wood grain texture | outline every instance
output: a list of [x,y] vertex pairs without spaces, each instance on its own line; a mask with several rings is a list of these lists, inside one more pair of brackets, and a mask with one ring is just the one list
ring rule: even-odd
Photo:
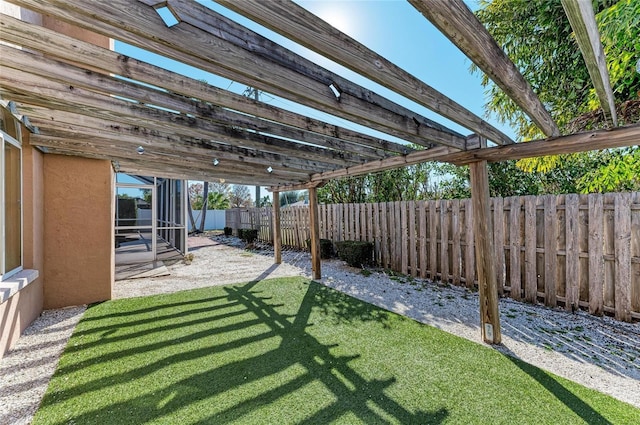
[[251,1],[239,2],[232,0],[215,0],[219,3],[245,16],[366,77],[446,117],[459,124],[500,144],[513,142],[509,137],[479,117],[386,59],[293,2],[288,0],[272,1]]
[[[480,309],[482,338],[485,342],[498,345],[501,341],[501,333],[498,303],[498,292],[493,253],[492,241],[490,236],[492,232],[490,221],[489,187],[487,165],[486,161],[470,164],[470,177],[473,207],[474,237],[476,244],[476,262],[480,301]],[[487,332],[487,325],[491,326],[491,332]]]
[[408,215],[408,252],[410,272],[411,276],[416,277],[418,276],[418,271],[417,258],[418,248],[416,234],[417,234],[416,229],[417,228],[416,221],[416,201],[407,201]]
[[427,212],[426,210],[427,206],[425,201],[418,201],[417,205],[418,209],[419,235],[419,255],[418,255],[420,267],[420,277],[424,280],[427,276],[428,265],[427,248],[428,244],[427,223]]
[[319,233],[318,204],[317,192],[316,188],[309,188],[309,220],[310,238],[311,252],[312,274],[312,278],[317,280],[321,278],[320,237]]
[[475,264],[475,247],[473,223],[472,216],[473,218],[473,206],[471,198],[464,200],[465,218],[465,244],[466,242],[465,251],[465,275],[464,273],[466,287],[471,289],[474,288],[476,271]]
[[[216,122],[228,126],[239,127],[276,136],[333,149],[340,151],[359,152],[363,159],[383,159],[391,154],[376,147],[365,146],[333,137],[259,118],[220,107],[207,102],[159,90],[113,77],[94,73],[87,73],[85,69],[4,46],[0,46],[0,62],[5,86],[21,87],[23,93],[35,95],[36,99],[44,97],[60,99],[56,94],[63,95],[62,100],[72,109],[100,98],[100,93],[118,96],[139,102],[138,107],[145,105],[161,108]],[[72,92],[76,96],[69,96],[67,92]],[[121,104],[132,103],[121,100]],[[126,114],[126,109],[120,113]]]
[[631,309],[631,212],[630,207],[631,201],[631,197],[630,193],[616,193],[614,201],[614,214],[615,240],[614,244],[615,250],[615,317],[619,320],[630,321],[631,317],[630,313]]
[[557,275],[557,233],[556,196],[552,195],[544,195],[544,247],[545,269],[545,305],[555,307],[557,303],[556,283]]
[[510,291],[511,298],[515,300],[521,300],[522,296],[521,267],[521,242],[520,238],[521,224],[520,216],[521,206],[521,197],[511,197],[508,202],[510,207],[509,216],[509,247],[510,271],[509,275]]
[[504,288],[506,281],[505,248],[504,217],[504,199],[500,198],[493,198],[491,199],[493,206],[493,242],[495,265],[494,269],[495,271],[498,294],[502,296],[504,292]]
[[449,262],[449,232],[450,218],[448,213],[451,201],[445,200],[441,200],[439,203],[439,212],[440,234],[440,261],[441,281],[445,283],[449,282],[450,273]]
[[590,2],[577,0],[561,0],[563,8],[573,30],[576,41],[580,49],[592,82],[594,86],[605,116],[615,128],[617,125],[617,118],[614,95],[612,90],[605,56],[592,4]]
[[439,269],[437,244],[438,242],[438,229],[440,225],[439,217],[437,210],[438,201],[428,201],[429,209],[429,257],[430,279],[434,281],[437,279]]
[[508,57],[473,13],[462,0],[408,0],[412,5],[429,20],[464,53],[490,78],[526,113],[547,136],[556,136],[560,135],[558,127],[537,96],[514,64]]
[[273,201],[273,229],[274,251],[274,264],[281,264],[282,260],[282,247],[281,230],[280,209],[280,205],[279,192],[275,191],[272,193]]
[[[3,29],[0,33],[0,39],[10,42],[18,43],[34,51],[56,56],[92,70],[99,70],[104,74],[119,75],[154,86],[166,88],[169,92],[178,94],[267,119],[273,121],[362,145],[397,153],[406,152],[407,147],[396,143],[373,137],[302,115],[242,96],[235,93],[212,86],[202,81],[193,79],[105,49],[72,38],[48,29],[26,23],[4,15],[0,15],[0,24]],[[2,58],[9,54],[3,50]]]
[[579,196],[574,194],[570,194],[565,196],[565,219],[566,223],[565,230],[566,250],[565,259],[566,278],[565,289],[565,309],[569,311],[577,309],[579,305],[579,293],[580,289],[579,274],[579,227],[578,223],[579,217]]
[[[124,0],[115,0],[111,2],[92,2],[80,5],[76,2],[61,0],[46,4],[31,0],[18,0],[21,4],[73,24],[123,41],[136,46],[238,82],[359,123],[419,144],[434,143],[433,137],[444,134],[428,125],[415,126],[413,118],[421,121],[420,116],[363,88],[343,93],[338,102],[328,85],[338,77],[290,51],[276,60],[251,51],[252,47],[265,43],[263,37],[243,28],[244,37],[252,37],[250,42],[237,43],[233,35],[226,32],[224,28],[208,29],[201,28],[210,20],[214,20],[214,12],[194,2],[172,1],[172,10],[182,21],[168,29],[154,9],[141,3]],[[444,132],[445,139],[437,142],[453,140],[456,136]],[[268,72],[257,72],[257,70],[271,70]],[[307,74],[307,70],[313,70],[312,75]],[[384,114],[380,109],[384,103]]]
[[536,267],[537,255],[536,226],[536,196],[526,196],[524,201],[525,207],[525,220],[524,224],[525,236],[525,279],[524,284],[525,300],[531,303],[537,302],[537,271]]
[[452,233],[451,256],[452,269],[451,273],[452,277],[452,283],[455,285],[460,285],[461,281],[462,256],[461,241],[460,210],[460,200],[455,199],[451,201],[451,223]]
[[607,130],[595,130],[563,136],[509,145],[486,148],[482,148],[440,157],[438,160],[449,162],[459,165],[463,165],[480,160],[486,160],[490,162],[496,162],[552,155],[566,154],[637,145],[640,138],[640,123]]

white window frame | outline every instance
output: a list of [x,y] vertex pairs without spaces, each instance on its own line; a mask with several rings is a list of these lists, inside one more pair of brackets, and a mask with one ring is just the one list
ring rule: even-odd
[[[20,142],[2,130],[0,130],[0,176],[2,176],[2,184],[0,184],[0,200],[2,200],[2,208],[0,208],[0,253],[3,253],[0,256],[0,281],[5,280],[23,270],[24,260],[23,254],[24,250],[24,241],[23,237],[24,233],[24,212],[22,207],[23,201],[23,164],[22,147]],[[7,143],[17,147],[20,153],[20,192],[21,196],[20,221],[20,264],[17,268],[7,271],[5,269],[5,238],[6,230],[4,201],[5,197],[4,170],[5,163],[4,152],[4,144]]]

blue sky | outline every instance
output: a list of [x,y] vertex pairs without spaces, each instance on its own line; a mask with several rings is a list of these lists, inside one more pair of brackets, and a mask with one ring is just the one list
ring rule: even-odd
[[[428,21],[405,0],[297,0],[299,4],[330,23],[384,57],[398,65],[431,86],[491,123],[511,137],[515,135],[512,129],[484,116],[484,95],[479,75],[469,73],[470,61]],[[199,1],[208,7],[226,15],[238,22],[331,70],[463,134],[471,132],[428,110],[391,92],[377,84],[363,78],[270,31],[259,26],[211,1]],[[116,51],[182,74],[198,79],[204,79],[210,84],[239,93],[247,89],[244,84],[231,81],[135,48],[116,42],[115,47]],[[356,125],[298,105],[284,99],[265,94],[261,100],[282,108],[289,109],[360,131],[375,133]],[[475,8],[475,1],[468,1],[470,7]]]

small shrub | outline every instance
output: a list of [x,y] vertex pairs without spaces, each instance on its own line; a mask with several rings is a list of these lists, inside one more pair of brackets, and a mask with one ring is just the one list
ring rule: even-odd
[[371,264],[373,256],[373,243],[361,241],[341,241],[336,243],[337,249],[337,256],[342,260],[347,262],[347,264],[353,267],[361,267],[366,264]]
[[[331,240],[327,239],[320,239],[320,253],[321,259],[328,259],[332,257],[333,255],[333,244]],[[306,241],[307,247],[310,252],[311,249],[311,241],[312,240],[308,239]]]
[[224,227],[224,235],[228,237],[232,235],[232,233],[233,229],[230,227]]
[[248,243],[249,244],[253,243],[257,238],[258,236],[258,230],[256,229],[238,229],[238,234],[240,239]]

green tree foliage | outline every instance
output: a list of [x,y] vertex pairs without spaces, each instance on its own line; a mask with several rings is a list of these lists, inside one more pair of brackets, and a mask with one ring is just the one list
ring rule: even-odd
[[[560,1],[552,0],[529,1],[525,0],[481,0],[477,15],[523,74],[564,133],[588,130],[605,125],[594,88]],[[637,189],[638,161],[634,150],[624,149],[604,152],[595,152],[520,160],[517,165],[521,170],[539,174],[540,190],[546,193],[589,192]],[[621,123],[636,123],[638,114],[624,114],[625,107],[640,95],[640,76],[635,69],[635,64],[640,56],[640,2],[636,0],[597,0],[593,2],[610,73],[612,86]],[[488,77],[482,76],[488,100],[486,107],[488,114],[494,114],[499,120],[516,128],[518,137],[524,141],[544,137],[540,131],[516,105]],[[580,119],[586,116],[594,119]]]

